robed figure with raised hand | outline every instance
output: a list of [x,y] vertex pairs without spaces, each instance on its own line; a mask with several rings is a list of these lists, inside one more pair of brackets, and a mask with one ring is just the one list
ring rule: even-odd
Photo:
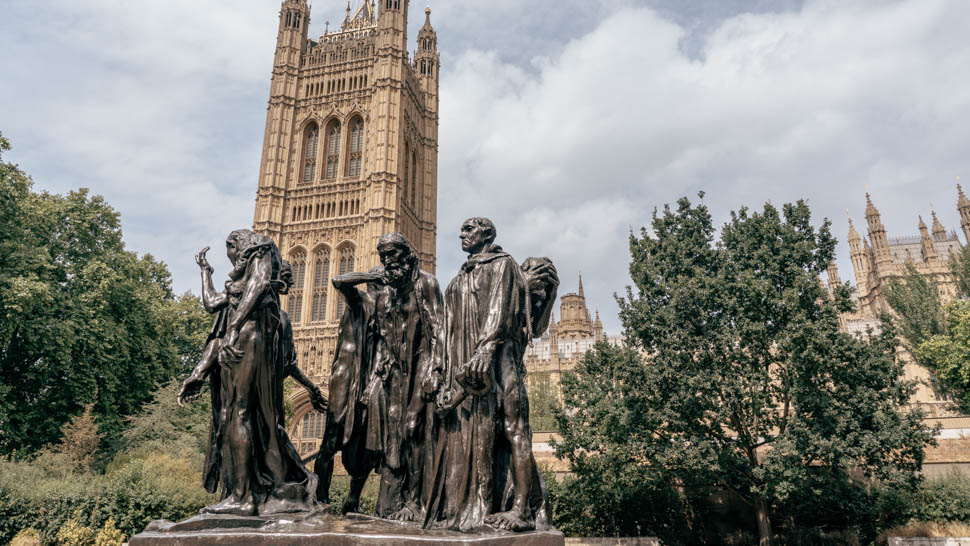
[[283,381],[292,365],[292,341],[279,302],[279,293],[286,289],[281,258],[276,244],[269,238],[249,230],[236,230],[226,240],[227,254],[234,267],[222,292],[216,292],[212,282],[212,271],[202,250],[196,259],[202,271],[204,306],[216,317],[201,361],[183,385],[178,397],[180,405],[197,398],[205,379],[211,381],[212,419],[203,475],[206,491],[214,492],[221,486],[221,501],[202,510],[206,513],[240,515],[263,515],[308,511],[313,508],[316,476],[307,470],[285,432],[284,419]]

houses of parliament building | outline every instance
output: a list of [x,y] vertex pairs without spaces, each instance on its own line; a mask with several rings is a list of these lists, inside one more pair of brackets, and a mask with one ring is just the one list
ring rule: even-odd
[[[282,303],[293,324],[295,345],[301,369],[317,384],[326,385],[344,303],[330,283],[332,276],[351,271],[366,271],[379,264],[377,241],[384,232],[403,232],[419,253],[422,270],[435,273],[440,56],[430,8],[425,10],[425,23],[418,33],[414,55],[408,51],[408,0],[379,0],[362,0],[355,10],[349,3],[339,31],[326,30],[318,39],[307,35],[311,14],[306,0],[284,0],[281,6],[254,216],[254,229],[275,239],[283,256],[292,264],[295,285]],[[323,429],[323,416],[312,411],[302,389],[289,398],[295,412],[290,433],[302,456],[318,448]]]

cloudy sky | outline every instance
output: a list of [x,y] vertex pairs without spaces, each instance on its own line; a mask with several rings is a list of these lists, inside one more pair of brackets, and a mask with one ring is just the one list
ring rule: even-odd
[[[461,219],[476,214],[494,218],[502,245],[516,256],[550,255],[564,280],[561,292],[574,291],[581,270],[591,307],[598,306],[609,333],[620,331],[612,294],[628,284],[627,234],[648,222],[654,208],[702,190],[719,223],[738,206],[808,199],[818,219],[829,217],[839,238],[845,240],[847,209],[860,227],[868,187],[891,235],[916,235],[918,212],[928,218],[932,202],[947,228],[959,228],[954,177],[970,180],[970,3],[965,0],[431,0],[442,56],[439,186],[439,276],[447,283],[462,260],[456,236]],[[177,290],[199,290],[193,255],[203,245],[219,246],[229,230],[251,225],[277,23],[279,0],[2,0],[0,10],[0,129],[15,147],[7,156],[32,175],[38,189],[60,192],[87,186],[121,211],[127,245],[138,253],[151,253],[169,264]],[[325,20],[341,21],[346,5],[340,0],[315,0],[310,35],[322,34]],[[423,20],[423,3],[411,8],[411,41]],[[840,245],[842,279],[853,277],[846,244]]]

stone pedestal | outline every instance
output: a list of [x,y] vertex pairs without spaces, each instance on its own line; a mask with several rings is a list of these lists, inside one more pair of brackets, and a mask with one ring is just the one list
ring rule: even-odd
[[407,524],[387,521],[360,515],[350,515],[341,519],[328,511],[322,510],[309,514],[293,514],[268,517],[246,517],[202,515],[175,524],[162,520],[153,522],[141,533],[131,538],[129,545],[134,546],[190,546],[244,544],[265,545],[298,545],[323,544],[341,546],[387,545],[420,545],[437,546],[450,544],[484,546],[564,546],[563,534],[557,531],[518,533],[494,531],[477,534],[467,534],[442,530],[424,530],[416,523]]

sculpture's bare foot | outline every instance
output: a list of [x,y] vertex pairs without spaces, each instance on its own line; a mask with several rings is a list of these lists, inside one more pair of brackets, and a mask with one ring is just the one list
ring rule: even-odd
[[499,529],[517,532],[530,531],[535,529],[535,522],[526,518],[520,513],[512,509],[511,511],[501,512],[486,516],[485,523],[493,526]]
[[341,512],[344,516],[349,513],[361,513],[361,507],[360,509],[359,499],[349,499],[342,504]]
[[389,515],[387,519],[397,521],[408,522],[415,521],[419,519],[418,515],[410,506],[405,506],[393,514]]

